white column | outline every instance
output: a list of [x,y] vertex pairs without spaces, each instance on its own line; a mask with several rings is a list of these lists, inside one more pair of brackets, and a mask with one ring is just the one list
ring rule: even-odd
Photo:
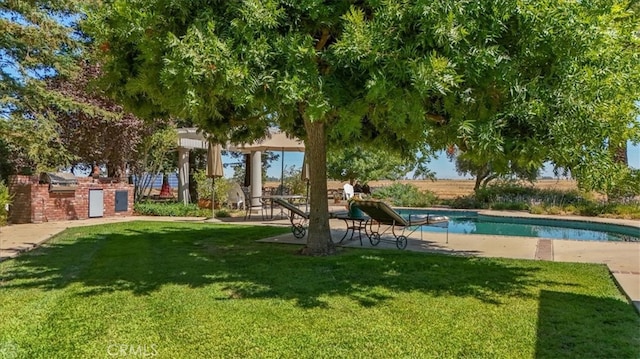
[[259,199],[262,195],[262,160],[261,151],[251,152],[251,176],[250,180],[251,184],[251,194],[252,200],[251,207],[260,207],[261,205]]
[[189,149],[182,147],[178,147],[178,156],[179,154],[178,163],[178,201],[185,204],[188,204],[190,200],[189,187]]

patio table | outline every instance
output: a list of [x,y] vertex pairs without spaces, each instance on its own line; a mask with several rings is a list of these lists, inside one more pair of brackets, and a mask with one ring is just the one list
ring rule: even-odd
[[345,212],[336,214],[333,218],[339,219],[344,221],[346,226],[346,230],[343,236],[338,243],[342,243],[350,233],[349,240],[352,240],[357,230],[358,234],[358,238],[362,247],[362,230],[364,229],[365,234],[368,238],[369,236],[367,229],[368,222],[370,221],[370,217],[366,216],[361,216],[355,217],[350,215],[349,212]]

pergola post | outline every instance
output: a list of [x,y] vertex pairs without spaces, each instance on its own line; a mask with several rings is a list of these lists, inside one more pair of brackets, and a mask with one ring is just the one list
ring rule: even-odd
[[261,207],[260,198],[262,196],[262,158],[261,151],[251,151],[251,198],[251,207]]
[[190,200],[189,185],[189,149],[184,147],[178,147],[178,201],[184,204],[188,204]]

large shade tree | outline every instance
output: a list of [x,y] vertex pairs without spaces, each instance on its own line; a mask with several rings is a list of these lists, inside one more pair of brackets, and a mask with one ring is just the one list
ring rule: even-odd
[[[288,1],[143,0],[137,1],[109,1],[92,10],[86,27],[103,53],[106,88],[142,116],[153,117],[159,112],[189,118],[220,141],[246,139],[266,134],[268,126],[276,126],[305,140],[311,185],[311,210],[306,253],[323,254],[332,252],[326,195],[326,143],[362,142],[408,155],[430,143],[432,150],[459,143],[497,156],[511,150],[529,154],[533,162],[553,157],[564,166],[583,166],[603,154],[606,140],[621,137],[618,133],[635,119],[630,98],[638,98],[637,85],[631,81],[637,74],[636,58],[621,43],[634,44],[629,32],[635,27],[636,14],[628,1],[569,2],[506,0],[482,1]],[[599,91],[595,83],[604,78],[611,82]],[[606,112],[606,107],[621,106],[614,117]],[[609,46],[624,53],[616,62]]]

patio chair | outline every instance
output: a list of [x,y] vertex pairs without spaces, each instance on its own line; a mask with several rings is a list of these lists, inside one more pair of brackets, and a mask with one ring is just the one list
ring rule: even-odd
[[240,208],[246,209],[245,196],[242,189],[238,183],[233,183],[227,193],[227,198],[228,204],[231,209],[242,209]]
[[250,187],[246,186],[242,186],[242,191],[244,195],[244,203],[245,215],[244,220],[251,219],[252,210],[259,207],[253,207],[253,203],[258,202],[260,205],[259,210],[260,208],[260,214],[263,220],[265,220],[266,205],[262,197],[252,197]]
[[347,200],[351,199],[354,195],[355,191],[354,192],[354,188],[351,184],[347,183],[343,186],[344,199]]
[[[447,228],[447,239],[448,237],[448,224],[449,218],[445,216],[424,214],[403,216],[385,203],[378,200],[361,200],[355,199],[351,204],[360,209],[372,219],[369,223],[370,228],[369,237],[371,243],[374,247],[382,240],[381,235],[390,230],[398,249],[402,249],[406,248],[408,241],[406,237],[425,225],[434,226],[439,226]],[[383,225],[387,226],[381,233],[380,229]],[[403,229],[400,233],[396,233],[397,228]],[[407,230],[411,232],[406,233]]]

